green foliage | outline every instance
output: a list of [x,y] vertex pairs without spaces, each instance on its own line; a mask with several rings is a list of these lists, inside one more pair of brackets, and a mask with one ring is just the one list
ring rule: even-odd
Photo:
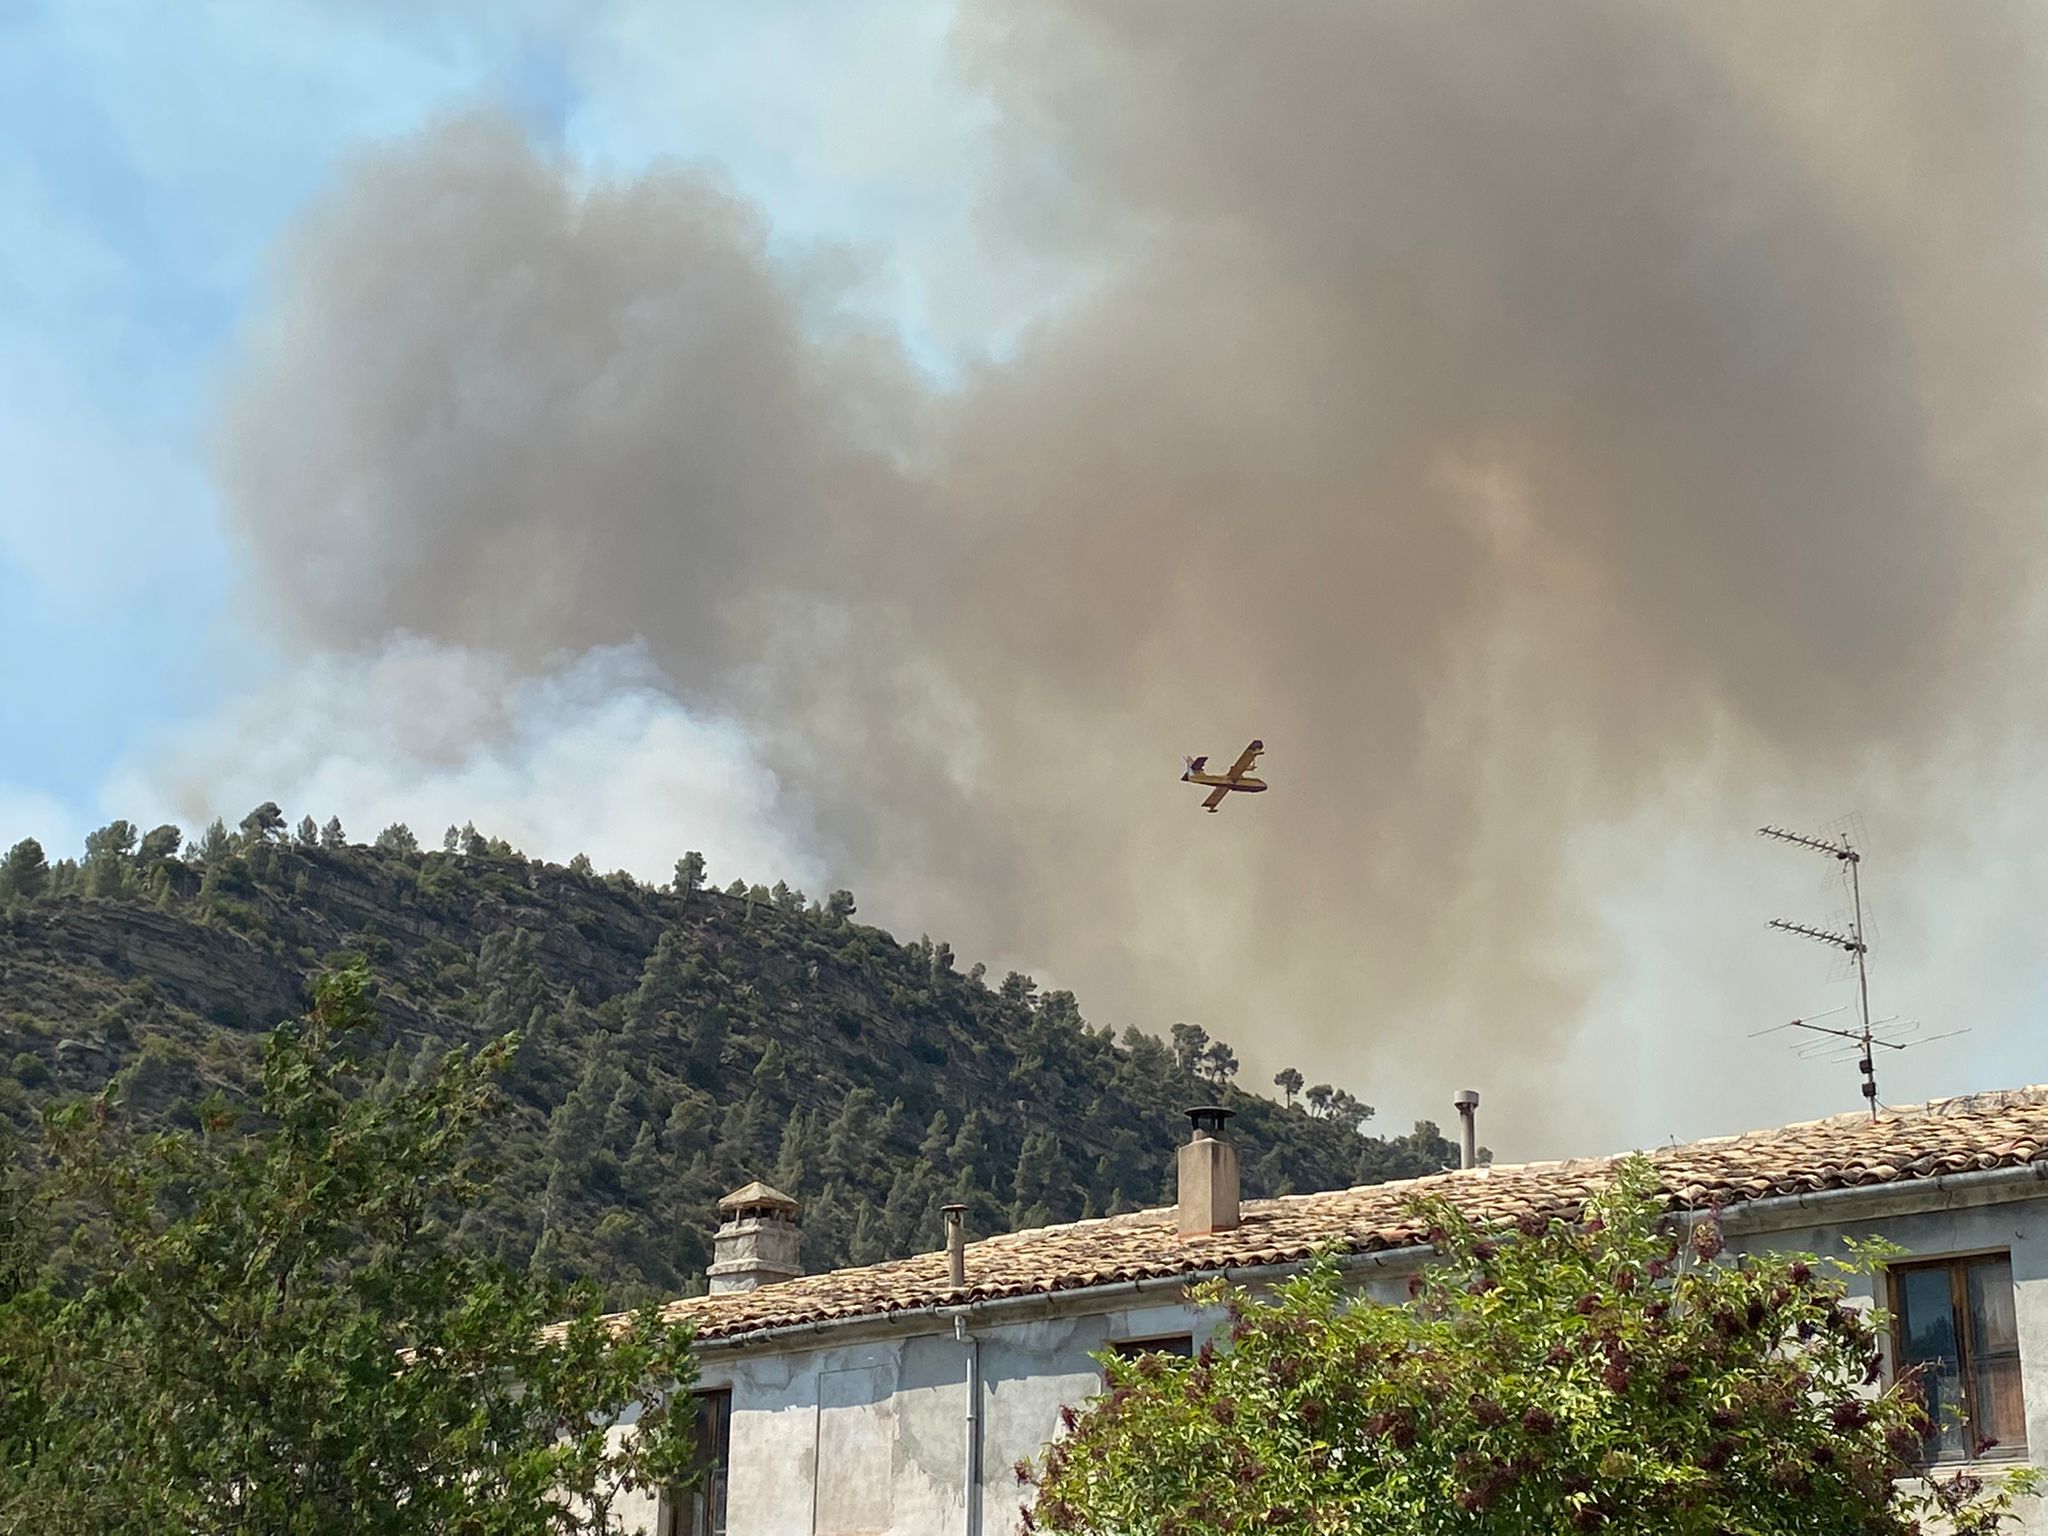
[[244,843],[251,844],[283,840],[286,834],[286,822],[279,806],[274,802],[266,801],[249,812],[239,824]]
[[[243,1100],[256,1089],[255,1029],[301,1010],[309,971],[361,956],[375,977],[398,1037],[379,1057],[376,1092],[400,1090],[449,1052],[519,1033],[503,1077],[508,1109],[477,1132],[503,1170],[470,1205],[440,1210],[466,1251],[597,1283],[613,1305],[701,1289],[720,1194],[765,1177],[803,1202],[803,1263],[813,1271],[935,1247],[939,1205],[964,1200],[973,1231],[1128,1210],[1169,1199],[1184,1106],[1219,1096],[1236,1111],[1245,1192],[1253,1197],[1435,1172],[1456,1157],[1432,1126],[1385,1138],[1193,1075],[1229,1047],[1202,1034],[1200,1060],[1183,1066],[1159,1039],[1133,1029],[1119,1043],[1089,1025],[1074,994],[1015,977],[1004,996],[929,937],[904,945],[856,919],[849,895],[812,906],[739,880],[735,895],[581,877],[460,827],[458,857],[346,844],[334,820],[317,834],[243,844],[216,823],[212,863],[166,857],[147,877],[91,904],[55,885],[0,925],[0,964],[19,1023],[0,1015],[0,1120],[26,1130],[43,1104],[119,1081],[128,1111],[154,1125],[197,1126],[197,1103],[213,1091]],[[91,1051],[52,1051],[49,1035],[88,1039]],[[34,1062],[18,1082],[6,1066],[22,1050]]]
[[0,895],[34,898],[45,888],[49,878],[49,870],[44,850],[38,841],[31,837],[14,844],[0,860]]
[[1846,1305],[1842,1275],[1860,1266],[1778,1254],[1719,1263],[1719,1227],[1702,1223],[1687,1251],[1653,1195],[1655,1174],[1642,1159],[1628,1164],[1579,1227],[1529,1220],[1521,1228],[1482,1234],[1441,1202],[1419,1208],[1442,1259],[1414,1279],[1410,1307],[1356,1302],[1346,1291],[1334,1255],[1280,1286],[1270,1304],[1217,1283],[1199,1288],[1200,1301],[1228,1309],[1230,1347],[1205,1346],[1195,1361],[1105,1359],[1112,1390],[1075,1419],[1044,1460],[1030,1523],[1057,1532],[1206,1536],[1277,1529],[1415,1536],[1596,1531],[1662,1536],[1731,1532],[1911,1536],[1925,1523],[1985,1536],[2011,1520],[2011,1497],[2034,1486],[2030,1468],[1991,1490],[1969,1476],[1931,1484],[1911,1481],[1928,1424],[1916,1382],[1878,1388],[1877,1320]]
[[392,823],[379,833],[374,845],[378,851],[398,855],[413,855],[419,852],[418,840],[406,823]]
[[142,837],[136,856],[137,869],[147,872],[168,860],[176,858],[183,839],[182,829],[178,825],[166,823],[153,828]]
[[[622,1483],[683,1481],[691,1426],[669,1420],[670,1388],[691,1380],[685,1332],[646,1310],[617,1326],[602,1320],[594,1287],[570,1291],[462,1250],[438,1215],[443,1200],[466,1206],[488,1188],[470,1146],[498,1109],[491,1080],[511,1056],[512,1041],[448,1053],[411,1084],[389,1094],[363,1092],[373,1025],[361,966],[323,977],[304,1022],[277,1028],[265,1048],[260,1091],[244,1116],[216,1097],[193,1128],[146,1136],[125,1122],[111,1093],[50,1115],[46,1187],[28,1198],[17,1176],[0,1185],[0,1529],[249,1536],[560,1535],[617,1531],[610,1507]],[[35,1267],[26,1216],[83,1211],[58,1262]],[[640,1432],[610,1446],[604,1427],[635,1411]]]

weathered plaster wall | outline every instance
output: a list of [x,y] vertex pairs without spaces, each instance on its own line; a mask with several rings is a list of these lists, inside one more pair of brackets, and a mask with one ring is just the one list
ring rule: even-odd
[[[943,1318],[833,1343],[834,1334],[739,1350],[704,1350],[702,1386],[731,1388],[733,1400],[728,1529],[730,1536],[966,1536],[965,1351]],[[1036,1458],[1057,1429],[1059,1409],[1101,1391],[1102,1375],[1090,1355],[1116,1340],[1186,1333],[1199,1343],[1223,1324],[1164,1291],[1119,1305],[1078,1294],[1033,1310],[977,1320],[982,1382],[982,1536],[1009,1536],[1018,1529],[1014,1462]],[[1880,1235],[1922,1258],[2005,1249],[2012,1254],[2030,1446],[2037,1461],[2048,1463],[2048,1185],[2038,1197],[1978,1203],[1920,1194],[1918,1210],[1896,1198],[1846,1214],[1838,1201],[1781,1214],[1767,1227],[1734,1213],[1729,1223],[1730,1249],[1787,1249],[1846,1257],[1848,1240]],[[1403,1272],[1372,1270],[1359,1276],[1362,1293],[1375,1300],[1398,1303],[1407,1294]],[[2048,1513],[2037,1507],[2029,1515],[2028,1536],[2048,1536]],[[646,1501],[643,1529],[654,1530],[654,1504]]]
[[[1890,1209],[1879,1214],[1826,1221],[1779,1222],[1766,1229],[1743,1230],[1739,1218],[1732,1218],[1729,1246],[1733,1251],[1788,1251],[1848,1259],[1850,1243],[1878,1236],[1906,1250],[1911,1259],[1930,1259],[2001,1251],[2010,1253],[2030,1460],[2048,1467],[2048,1198],[2038,1197],[1922,1210]],[[1850,1281],[1851,1296],[1863,1305],[1884,1305],[1882,1278],[1857,1276]],[[2048,1506],[2031,1499],[2025,1511],[2025,1536],[2048,1536]],[[1885,1340],[1888,1374],[1892,1364],[1889,1338]],[[1998,1463],[1988,1461],[1982,1470],[1996,1472]]]

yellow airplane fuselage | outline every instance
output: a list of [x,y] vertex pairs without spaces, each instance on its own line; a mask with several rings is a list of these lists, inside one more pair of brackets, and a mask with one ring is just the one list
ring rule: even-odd
[[1259,792],[1268,789],[1267,783],[1255,778],[1246,777],[1233,780],[1224,776],[1201,773],[1185,775],[1186,782],[1212,787],[1223,787],[1234,791]]

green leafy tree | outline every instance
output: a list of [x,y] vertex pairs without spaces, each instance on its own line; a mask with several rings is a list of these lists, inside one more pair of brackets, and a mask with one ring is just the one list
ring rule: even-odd
[[87,835],[85,842],[85,856],[88,863],[101,863],[118,864],[130,858],[137,846],[139,835],[133,824],[124,819],[118,819]]
[[1282,1090],[1286,1106],[1292,1108],[1296,1098],[1303,1088],[1305,1081],[1303,1074],[1297,1068],[1287,1067],[1273,1077],[1274,1084]]
[[[323,976],[307,1018],[270,1035],[252,1127],[217,1099],[202,1107],[199,1129],[143,1137],[118,1122],[110,1093],[51,1116],[48,1206],[94,1212],[73,1234],[65,1271],[0,1282],[0,1529],[243,1536],[398,1536],[402,1533],[550,1536],[618,1531],[611,1507],[625,1482],[675,1483],[687,1478],[689,1426],[671,1421],[672,1389],[691,1380],[686,1332],[647,1309],[623,1321],[602,1318],[594,1292],[564,1290],[456,1251],[440,1211],[474,1199],[485,1173],[465,1151],[498,1102],[491,1081],[511,1042],[446,1055],[424,1082],[387,1096],[359,1091],[375,1066],[365,974],[359,967]],[[605,1427],[637,1410],[639,1433],[612,1445]],[[0,1190],[0,1261],[5,1261],[6,1193]]]
[[338,816],[331,815],[327,822],[321,827],[320,836],[321,847],[328,849],[338,849],[346,846],[345,832]]
[[1527,1217],[1519,1231],[1479,1232],[1441,1202],[1417,1210],[1444,1260],[1415,1277],[1413,1306],[1352,1305],[1333,1256],[1279,1287],[1270,1305],[1217,1283],[1199,1288],[1201,1301],[1228,1309],[1231,1343],[1188,1360],[1106,1361],[1113,1390],[1076,1418],[1041,1466],[1032,1522],[1049,1531],[1087,1533],[1385,1532],[1387,1536],[1540,1536],[1575,1531],[1691,1536],[1733,1531],[1845,1536],[1911,1536],[1925,1524],[1983,1536],[2011,1520],[2011,1497],[2033,1488],[2031,1469],[1991,1491],[1972,1478],[1913,1484],[1928,1424],[1917,1382],[1878,1387],[1877,1321],[1846,1304],[1842,1273],[1862,1266],[1777,1254],[1721,1263],[1719,1227],[1703,1222],[1686,1249],[1654,1196],[1655,1172],[1640,1158],[1626,1165],[1579,1226]]
[[[851,919],[857,909],[854,894],[848,889],[836,889],[829,894],[825,904],[826,915],[835,924],[842,924]],[[950,950],[948,950],[948,959],[946,967],[935,967],[935,969],[950,968]]]
[[420,851],[417,838],[406,823],[398,822],[390,825],[377,835],[374,847],[383,852],[404,855],[416,854]]
[[1197,1063],[1198,1075],[1213,1086],[1219,1089],[1228,1084],[1237,1071],[1239,1063],[1234,1050],[1221,1040],[1209,1042],[1202,1052]]
[[461,833],[459,828],[452,823],[445,829],[442,845],[442,852],[449,855],[457,855],[461,850]]
[[223,819],[217,817],[205,830],[196,846],[192,851],[192,857],[210,868],[217,867],[226,861],[235,851],[234,839],[226,827]]
[[14,844],[0,860],[0,894],[32,898],[40,893],[48,883],[49,869],[45,853],[39,842],[30,836]]
[[1335,1090],[1330,1096],[1326,1110],[1329,1118],[1355,1131],[1360,1130],[1375,1112],[1372,1106],[1365,1104],[1347,1091]]
[[461,847],[465,857],[478,858],[489,855],[492,851],[490,841],[481,834],[472,822],[466,822],[461,830]]
[[281,841],[286,837],[287,824],[280,807],[274,802],[266,801],[249,812],[240,822],[240,830],[246,843],[251,844]]
[[695,895],[704,886],[706,865],[704,857],[700,851],[690,850],[677,860],[674,871],[673,888],[677,894],[687,899]]
[[594,864],[585,853],[577,852],[570,860],[567,867],[571,872],[580,876],[591,877],[595,875]]
[[1200,1026],[1179,1021],[1171,1027],[1170,1035],[1174,1060],[1178,1070],[1184,1074],[1193,1074],[1197,1072],[1209,1043],[1207,1032]]
[[131,877],[131,861],[138,839],[137,829],[127,820],[121,818],[87,835],[81,869],[86,895],[109,896],[117,894],[127,886]]
[[294,840],[297,847],[304,850],[316,849],[320,844],[320,829],[311,814],[303,817],[295,828]]
[[183,840],[182,829],[174,823],[158,825],[142,836],[135,858],[138,868],[144,872],[151,871],[158,865],[177,856]]

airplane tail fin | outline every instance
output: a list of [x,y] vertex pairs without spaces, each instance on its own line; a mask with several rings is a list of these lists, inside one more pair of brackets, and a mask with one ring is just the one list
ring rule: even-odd
[[1183,782],[1194,774],[1203,771],[1208,757],[1204,756],[1184,757],[1184,771],[1182,776]]

